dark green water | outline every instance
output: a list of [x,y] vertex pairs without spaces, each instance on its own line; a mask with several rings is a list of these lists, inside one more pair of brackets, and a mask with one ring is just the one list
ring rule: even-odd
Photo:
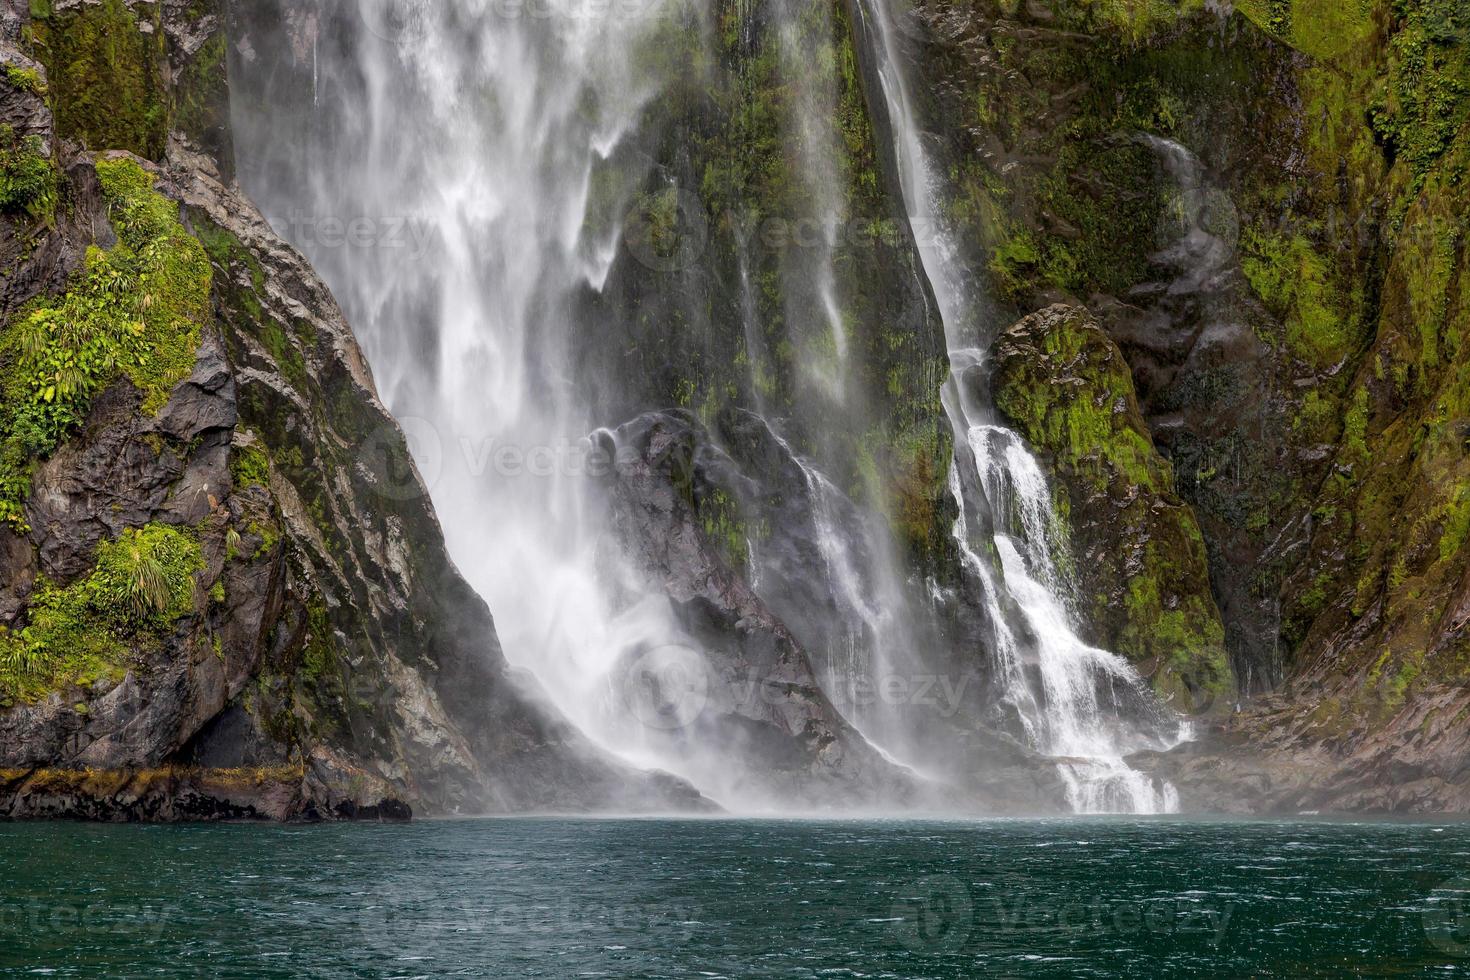
[[1,825],[0,963],[9,971],[55,975],[287,977],[305,976],[958,977],[981,975],[1454,975],[1470,972],[1470,826],[1463,824],[1303,823],[1076,820],[958,823],[526,819],[319,827]]

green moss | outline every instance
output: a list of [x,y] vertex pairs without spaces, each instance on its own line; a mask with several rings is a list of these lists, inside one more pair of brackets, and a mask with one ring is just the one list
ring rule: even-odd
[[1369,114],[1375,131],[1397,158],[1405,160],[1418,176],[1448,150],[1454,138],[1470,116],[1470,30],[1470,14],[1459,0],[1393,0],[1392,9],[1399,25],[1388,46],[1388,71],[1382,78]]
[[54,212],[57,203],[58,183],[57,172],[43,138],[33,135],[20,138],[10,125],[0,125],[0,214],[24,214],[36,220],[48,220]]
[[232,447],[229,466],[234,486],[238,490],[253,486],[269,487],[269,458],[258,439],[248,444]]
[[1367,436],[1369,401],[1369,394],[1366,388],[1360,388],[1355,392],[1352,404],[1344,420],[1342,442],[1344,450],[1353,457],[1365,459],[1368,453]]
[[299,390],[309,390],[310,385],[307,375],[304,357],[285,327],[275,320],[267,317],[260,320],[255,324],[258,339],[269,352],[284,376]]
[[[94,150],[125,149],[154,160],[163,157],[169,124],[164,82],[166,71],[165,40],[157,4],[137,3],[137,13],[121,0],[100,0],[32,23],[36,57],[46,66],[52,92],[58,132],[64,137],[80,140]],[[149,31],[141,30],[140,16],[149,20]]]
[[[372,711],[372,704],[359,705],[354,695],[372,692],[357,692],[351,665],[340,647],[326,606],[319,597],[314,597],[308,606],[306,639],[294,679],[293,689],[300,702],[312,708],[313,723],[319,734],[326,734],[350,726],[352,713],[362,706]],[[374,686],[382,682],[374,679]]]
[[0,341],[0,519],[20,526],[34,460],[48,455],[83,421],[95,395],[120,377],[128,378],[141,393],[143,412],[156,413],[194,364],[201,327],[210,314],[211,271],[202,247],[179,224],[176,204],[152,190],[152,177],[133,161],[98,161],[96,168],[119,240],[111,250],[89,248],[85,266],[63,296],[34,303],[8,325]]
[[0,702],[34,700],[71,685],[82,685],[124,672],[133,653],[145,646],[162,642],[179,619],[194,612],[195,574],[204,568],[201,546],[188,530],[153,523],[142,528],[124,531],[117,540],[100,543],[93,572],[68,586],[43,578],[38,581],[27,610],[28,624],[16,632],[0,631]]
[[[1170,557],[1151,547],[1141,573],[1130,579],[1125,597],[1126,625],[1118,639],[1120,649],[1155,660],[1157,664],[1154,680],[1155,688],[1166,697],[1187,692],[1218,694],[1231,689],[1231,674],[1225,647],[1223,627],[1207,596],[1186,595],[1177,607],[1168,608],[1160,587],[1177,573],[1170,565]],[[1203,562],[1202,547],[1199,553],[1187,556],[1189,561]]]
[[1114,34],[1130,44],[1142,43],[1156,33],[1173,26],[1180,20],[1204,8],[1206,0],[1081,0],[1081,6],[1096,27]]
[[279,528],[272,522],[251,521],[248,525],[248,531],[260,540],[252,557],[258,558],[269,553],[274,549],[280,538]]
[[1441,561],[1447,561],[1458,554],[1470,537],[1470,486],[1462,485],[1456,488],[1454,500],[1447,509],[1443,522],[1443,530],[1438,543],[1438,553]]
[[716,547],[733,569],[743,569],[749,561],[749,532],[742,517],[737,503],[723,490],[717,489],[701,496],[696,503],[696,512],[705,535]]
[[307,642],[303,652],[301,664],[301,678],[308,686],[317,687],[340,674],[341,665],[333,640],[333,634],[325,606],[318,601],[308,605],[308,627]]
[[227,53],[228,47],[225,30],[217,30],[199,48],[181,72],[174,88],[173,125],[189,136],[208,140],[209,135],[228,127]]
[[1252,288],[1272,313],[1285,322],[1287,342],[1292,352],[1302,360],[1320,369],[1332,367],[1357,349],[1361,341],[1361,330],[1350,313],[1341,284],[1337,281],[1330,263],[1305,235],[1282,236],[1251,229],[1244,235],[1242,269]]
[[934,569],[940,566],[953,545],[950,529],[954,519],[948,485],[949,466],[952,453],[952,438],[949,428],[943,425],[918,426],[894,442],[892,451],[886,454],[888,461],[884,484],[892,488],[893,508],[892,523],[899,540],[906,546],[914,567]]
[[1378,692],[1384,703],[1385,708],[1390,711],[1398,709],[1405,701],[1410,688],[1423,671],[1422,659],[1415,658],[1401,664],[1392,675],[1385,677],[1379,676],[1377,684]]
[[[1194,516],[1175,496],[1172,467],[1155,450],[1140,413],[1131,375],[1119,350],[1083,309],[1053,309],[1022,323],[995,346],[994,401],[1052,471],[1055,519],[1063,526],[1059,540],[1085,540],[1088,553],[1101,556],[1099,564],[1072,570],[1089,602],[1083,609],[1103,644],[1141,667],[1164,697],[1226,692],[1232,684],[1220,617],[1210,593],[1204,540]],[[1059,567],[1067,565],[1067,556],[1058,556]]]
[[1121,357],[1108,356],[1108,351],[1097,346],[1098,332],[1071,328],[1071,321],[1041,338],[1041,348],[1050,364],[1073,364],[1088,355],[1086,384],[1057,388],[1045,373],[1045,363],[1008,372],[995,393],[997,407],[1018,424],[1028,440],[1067,461],[1101,490],[1121,475],[1133,486],[1156,492],[1173,491],[1173,474],[1131,416],[1137,412],[1132,379]]
[[990,251],[989,269],[994,279],[995,288],[1003,295],[1014,298],[1019,296],[1029,285],[1029,274],[1041,263],[1041,255],[1031,235],[1025,232],[1020,232],[1008,237]]

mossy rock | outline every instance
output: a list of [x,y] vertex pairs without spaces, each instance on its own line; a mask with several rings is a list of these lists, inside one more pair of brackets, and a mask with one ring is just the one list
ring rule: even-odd
[[21,527],[34,463],[48,456],[83,423],[95,395],[124,377],[140,391],[143,412],[156,414],[193,367],[203,325],[210,319],[211,269],[205,250],[180,224],[177,205],[152,189],[154,177],[132,158],[120,157],[96,162],[96,173],[119,240],[110,249],[88,248],[85,265],[62,296],[41,298],[22,311],[0,334],[0,519]]
[[1051,478],[1056,512],[1071,540],[1070,562],[1078,587],[1075,603],[1086,622],[1091,640],[1126,657],[1149,679],[1157,692],[1191,710],[1233,690],[1219,612],[1211,595],[1204,541],[1192,511],[1176,495],[1172,467],[1155,449],[1139,410],[1130,372],[1118,348],[1084,308],[1057,305],[1027,317],[1003,334],[992,348],[992,385],[996,406],[1036,452]]
[[50,83],[58,132],[64,138],[75,139],[96,150],[125,149],[150,159],[160,159],[166,147],[169,123],[167,43],[160,19],[160,5],[149,3],[128,4],[123,0],[102,0],[63,11],[46,10],[30,26],[34,56],[45,65]]
[[35,700],[68,686],[85,686],[103,678],[120,676],[140,654],[164,643],[175,622],[195,611],[195,576],[205,568],[200,544],[191,530],[156,524],[124,531],[117,539],[98,546],[96,566],[91,573],[68,585],[40,579],[27,608],[27,625],[11,632],[0,627],[0,703]]

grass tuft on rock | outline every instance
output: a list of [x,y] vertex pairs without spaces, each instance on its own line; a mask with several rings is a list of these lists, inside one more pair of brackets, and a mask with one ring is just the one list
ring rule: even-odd
[[0,704],[33,701],[71,685],[84,686],[123,672],[134,650],[161,640],[179,619],[195,611],[194,579],[204,566],[200,544],[189,530],[151,523],[143,528],[126,530],[117,540],[100,543],[93,572],[68,586],[43,578],[38,581],[28,609],[28,625],[18,630],[0,629]]
[[57,201],[57,174],[44,140],[38,136],[18,136],[10,125],[0,125],[0,214],[25,215],[36,221],[48,220],[54,212]]

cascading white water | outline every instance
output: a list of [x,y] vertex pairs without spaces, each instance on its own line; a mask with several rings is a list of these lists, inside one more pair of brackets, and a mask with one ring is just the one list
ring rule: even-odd
[[[313,66],[321,138],[309,146],[269,145],[251,165],[252,190],[332,285],[365,348],[385,399],[402,423],[435,501],[453,558],[493,611],[507,660],[534,673],[560,709],[591,737],[636,764],[669,769],[734,809],[770,805],[736,793],[742,772],[722,747],[682,743],[629,708],[626,667],[644,651],[691,647],[663,594],[655,593],[611,543],[601,496],[588,477],[605,466],[584,436],[609,420],[593,418],[572,366],[577,333],[571,311],[580,291],[602,289],[624,228],[591,220],[594,173],[601,177],[598,205],[614,216],[625,214],[647,171],[633,166],[599,167],[617,154],[658,89],[639,78],[634,53],[659,14],[660,0],[612,3],[550,0],[533,8],[487,0],[365,2],[357,34]],[[344,248],[316,233],[322,219],[379,221],[408,229],[409,247]],[[315,36],[333,0],[302,0],[309,12],[297,28]],[[272,162],[290,183],[308,181],[293,197],[273,182]]]
[[[671,769],[735,809],[800,806],[810,801],[744,798],[740,766],[728,745],[671,740],[630,711],[619,668],[631,657],[686,641],[669,601],[629,565],[608,533],[604,501],[587,478],[596,461],[583,434],[615,420],[597,418],[577,380],[578,297],[603,290],[625,239],[620,221],[652,174],[639,127],[665,80],[641,75],[635,54],[666,0],[546,0],[534,10],[491,0],[392,0],[393,20],[368,16],[387,0],[365,1],[366,32],[343,45],[320,31],[334,0],[296,0],[293,46],[312,58],[312,120],[325,132],[301,146],[264,140],[244,166],[256,195],[330,282],[354,325],[429,483],[455,559],[492,608],[508,659],[533,671],[566,715],[604,745],[636,763]],[[1136,688],[1139,680],[1119,658],[1079,642],[1066,605],[1067,584],[1045,479],[1018,439],[964,397],[947,399],[959,445],[978,462],[975,472],[950,474],[961,516],[954,529],[965,563],[987,596],[1003,693],[1033,747],[1059,758],[1075,810],[1167,810],[1167,790],[1155,788],[1122,763],[1126,752],[1164,741],[1120,722],[1104,693],[1110,684]],[[917,668],[905,659],[918,645],[901,573],[881,518],[855,507],[810,458],[775,436],[802,472],[814,545],[839,629],[827,629],[820,614],[805,624],[807,645],[833,703],[887,758],[913,756],[912,728],[893,704],[860,702],[860,686]],[[795,96],[788,118],[813,219],[827,236],[782,268],[786,342],[798,352],[795,405],[811,440],[864,423],[834,270],[833,233],[846,217],[833,186],[832,80],[802,58],[797,36],[783,32],[778,47]],[[948,236],[940,233],[932,183],[886,28],[879,23],[880,63],[906,206],[940,310],[956,371],[977,358],[979,301],[967,291]],[[741,326],[758,409],[769,364],[746,252],[737,253]],[[363,219],[402,229],[404,247],[346,248],[320,227],[324,219],[350,226]],[[975,495],[1010,501],[981,557],[965,514],[970,485]],[[775,607],[782,582],[756,540],[748,540],[750,583]],[[805,14],[778,5],[787,27]]]
[[[583,434],[622,419],[595,417],[575,366],[583,297],[603,290],[626,238],[621,215],[637,215],[652,172],[642,129],[650,101],[674,80],[650,75],[640,53],[674,0],[552,0],[532,7],[489,0],[351,0],[334,23],[352,36],[323,35],[342,0],[296,0],[289,10],[295,56],[311,59],[311,134],[302,141],[272,139],[274,119],[258,119],[241,174],[276,224],[305,251],[342,302],[425,475],[457,563],[491,607],[508,660],[533,672],[565,715],[599,742],[633,762],[676,771],[721,803],[737,809],[806,805],[811,801],[751,799],[731,746],[678,739],[629,710],[626,665],[645,651],[690,646],[667,599],[630,566],[609,534],[605,502],[586,477],[597,463]],[[845,220],[836,161],[835,78],[804,55],[797,22],[811,26],[812,12],[778,6],[776,45],[792,95],[784,122],[799,157],[806,213],[789,216],[821,231],[814,245],[792,252],[781,276],[787,336],[799,374],[795,411],[811,424],[859,426],[833,238]],[[834,508],[842,494],[817,466],[786,447],[803,468],[835,606],[854,626],[835,642],[809,644],[837,709],[875,743],[901,731],[888,704],[867,699],[892,650],[913,646],[902,635],[893,561],[849,503],[844,527]],[[739,254],[741,317],[757,409],[773,368],[756,305],[748,254]],[[323,220],[400,228],[406,247],[344,247],[321,232]],[[760,542],[749,540],[751,585],[762,589]]]
[[[954,531],[966,568],[980,581],[994,628],[996,667],[1006,701],[1015,711],[1032,746],[1056,758],[1073,809],[1079,812],[1170,812],[1178,809],[1177,793],[1167,782],[1157,783],[1126,765],[1124,756],[1144,748],[1166,749],[1188,735],[1188,728],[1130,723],[1099,700],[1099,692],[1120,684],[1141,692],[1144,683],[1121,657],[1082,642],[1067,606],[1070,582],[1055,560],[1064,550],[1045,477],[1018,435],[996,424],[989,409],[958,392],[947,399],[957,443],[967,446],[969,454],[957,453],[949,485],[961,512]],[[961,372],[981,366],[983,333],[978,298],[966,280],[954,240],[945,228],[935,180],[913,108],[888,0],[863,0],[858,6],[876,50],[876,69],[885,98],[904,201],[944,325],[955,375],[950,388],[962,391]],[[975,550],[968,521],[965,482],[957,468],[966,456],[973,458],[978,485],[996,526],[992,540],[1000,565],[1000,577]],[[1016,608],[1035,640],[1034,664],[1027,664],[1008,619],[1007,606]]]

